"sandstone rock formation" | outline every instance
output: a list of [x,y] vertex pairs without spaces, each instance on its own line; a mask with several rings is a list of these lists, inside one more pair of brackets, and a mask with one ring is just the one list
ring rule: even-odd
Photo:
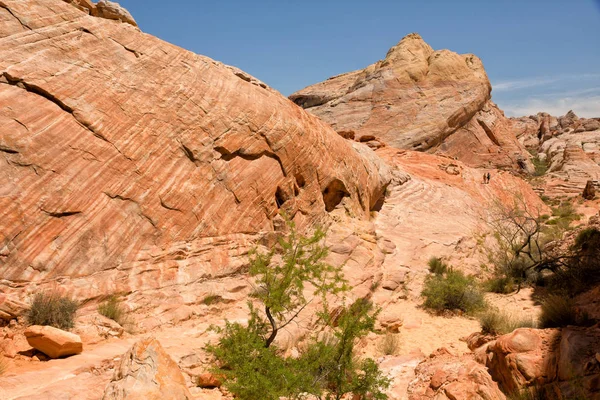
[[447,50],[434,51],[419,35],[414,33],[407,36],[389,51],[384,59],[362,70],[339,75],[291,94],[290,99],[330,124],[343,137],[370,143],[381,142],[397,148],[434,152],[457,158],[473,166],[497,167],[531,171],[529,156],[513,135],[511,124],[491,101],[491,87],[481,61],[473,54],[459,55]]
[[600,361],[595,358],[600,344],[600,326],[588,327],[570,327],[559,329],[531,329],[527,328],[517,329],[513,333],[499,337],[488,349],[487,365],[493,377],[509,393],[535,386],[542,387],[553,384],[567,398],[574,398],[578,396],[593,399],[600,397]]
[[115,371],[112,381],[105,390],[102,400],[192,400],[193,398],[186,386],[184,378],[178,366],[164,350],[156,339],[148,338],[137,342],[122,358],[119,366]]
[[145,34],[129,24],[93,17],[60,0],[6,0],[0,10],[4,22],[0,28],[0,173],[4,183],[0,189],[0,270],[8,291],[22,292],[27,283],[49,284],[59,278],[62,289],[81,299],[142,288],[157,288],[229,274],[241,268],[248,248],[265,232],[275,230],[279,211],[286,211],[301,227],[329,221],[328,212],[340,207],[356,218],[365,218],[380,199],[389,180],[386,166],[362,144],[351,145],[327,126],[260,82],[210,59],[192,53]]
[[581,195],[588,181],[597,182],[600,178],[600,120],[579,118],[572,110],[565,115],[557,118],[546,113],[539,113],[533,116],[516,118],[512,119],[514,133],[524,145],[539,154],[539,158],[548,164],[548,172],[545,178],[545,190],[548,195],[555,196],[565,195],[570,196]]
[[78,335],[49,326],[41,326],[35,325],[26,329],[24,334],[29,344],[34,348],[52,358],[57,358],[64,357],[81,353],[83,350],[81,339]]
[[408,388],[409,400],[424,400],[428,399],[443,400],[449,399],[454,400],[464,399],[481,400],[506,400],[505,396],[500,390],[497,383],[493,381],[486,368],[476,362],[468,355],[457,357],[452,354],[447,349],[443,348],[432,353],[430,357],[417,366],[415,371],[416,377]]
[[11,298],[4,294],[0,293],[0,320],[8,321],[12,319],[15,319],[22,315],[23,315],[24,311],[28,308],[27,304]]
[[103,18],[124,22],[137,27],[137,23],[128,11],[117,3],[105,0],[100,0],[96,5],[90,0],[63,0],[79,9],[93,16]]

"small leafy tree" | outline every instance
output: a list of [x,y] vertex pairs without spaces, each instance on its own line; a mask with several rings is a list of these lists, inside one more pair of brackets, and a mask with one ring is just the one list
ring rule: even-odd
[[[340,267],[333,267],[323,261],[328,249],[321,243],[325,233],[318,229],[309,238],[298,234],[293,223],[288,222],[289,234],[279,239],[277,247],[265,254],[254,250],[251,254],[250,275],[254,277],[257,287],[252,296],[262,304],[257,308],[249,301],[250,315],[247,326],[226,321],[225,327],[217,330],[222,334],[217,344],[207,346],[207,350],[216,358],[217,365],[212,371],[224,377],[224,386],[240,399],[257,399],[276,400],[280,398],[297,399],[312,395],[320,399],[340,399],[346,394],[351,393],[375,399],[387,399],[383,392],[389,385],[389,380],[383,375],[374,361],[369,359],[360,360],[355,356],[354,347],[357,340],[373,329],[378,310],[373,310],[371,302],[360,300],[341,312],[341,316],[334,321],[330,316],[325,295],[329,293],[337,293],[348,290]],[[306,299],[305,291],[321,298],[324,310],[318,314],[320,322],[332,333],[324,339],[313,338],[298,358],[284,358],[274,340],[279,332],[298,317],[312,299]]]
[[329,351],[324,351],[321,357],[320,374],[313,374],[322,377],[322,381],[326,383],[327,393],[325,399],[341,400],[346,394],[351,393],[360,398],[381,399],[388,399],[383,390],[390,386],[390,380],[383,376],[375,362],[371,359],[357,359],[354,349],[358,339],[373,331],[375,323],[379,310],[373,311],[373,304],[368,300],[360,299],[345,310],[339,319],[337,329],[334,330],[334,340]]
[[312,236],[306,237],[297,233],[295,225],[292,221],[286,221],[290,234],[279,238],[277,246],[267,253],[262,253],[255,249],[251,253],[250,275],[256,279],[257,289],[254,296],[264,305],[264,312],[270,326],[270,332],[265,341],[265,346],[269,347],[275,339],[279,331],[284,328],[297,318],[299,314],[312,300],[305,297],[304,291],[307,284],[311,284],[313,296],[321,296],[324,302],[326,294],[336,294],[346,289],[346,284],[341,271],[341,267],[335,267],[325,263],[324,259],[328,253],[328,248],[322,243],[325,235],[321,229],[317,229]]

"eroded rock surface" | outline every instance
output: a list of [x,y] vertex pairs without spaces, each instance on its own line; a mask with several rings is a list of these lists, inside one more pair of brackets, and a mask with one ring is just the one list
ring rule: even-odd
[[388,181],[386,166],[372,154],[365,157],[316,117],[307,114],[274,90],[238,71],[145,34],[133,26],[90,16],[62,0],[6,0],[0,11],[7,22],[0,29],[0,175],[5,183],[0,190],[0,251],[0,268],[4,280],[21,283],[6,290],[20,289],[29,282],[47,283],[61,278],[61,287],[79,299],[143,288],[160,288],[237,272],[249,247],[266,231],[276,229],[278,212],[285,211],[302,227],[329,221],[328,212],[340,206],[355,218],[366,218],[381,196]]
[[471,54],[460,55],[448,50],[435,51],[416,33],[407,36],[389,51],[384,59],[361,70],[339,75],[291,94],[290,99],[330,124],[343,137],[369,143],[374,147],[380,147],[379,141],[397,148],[435,152],[457,158],[473,166],[497,167],[531,171],[529,156],[514,136],[510,122],[491,101],[491,86],[480,59]]
[[591,327],[568,327],[560,329],[532,329],[526,328],[518,329],[511,333],[500,337],[487,349],[488,355],[487,364],[493,377],[509,393],[536,386],[541,387],[552,385],[559,389],[566,397],[583,395],[587,398],[594,399],[600,397],[600,361],[596,357],[600,343],[600,330],[598,325]]
[[533,152],[538,154],[538,158],[548,166],[547,172],[544,178],[544,189],[547,195],[554,196],[569,196],[582,195],[589,180],[594,187],[600,185],[600,119],[593,119],[579,118],[572,110],[563,116],[555,117],[543,112],[529,117],[512,118],[513,128],[519,140]]
[[475,362],[469,354],[460,357],[452,355],[447,349],[442,348],[432,353],[430,357],[418,365],[415,371],[416,378],[411,383],[408,389],[409,400],[423,400],[430,399],[443,400],[447,399],[454,400],[464,399],[481,400],[506,400],[505,396],[491,377],[484,366]]
[[111,382],[106,389],[102,398],[104,400],[192,400],[193,398],[186,386],[186,383],[181,371],[177,365],[165,351],[156,339],[149,338],[138,341],[128,352],[124,354]]

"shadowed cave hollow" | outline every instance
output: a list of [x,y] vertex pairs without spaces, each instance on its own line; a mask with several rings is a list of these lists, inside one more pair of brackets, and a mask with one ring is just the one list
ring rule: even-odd
[[325,206],[327,212],[333,211],[337,205],[339,205],[343,198],[350,195],[349,194],[343,182],[337,178],[330,182],[322,193]]

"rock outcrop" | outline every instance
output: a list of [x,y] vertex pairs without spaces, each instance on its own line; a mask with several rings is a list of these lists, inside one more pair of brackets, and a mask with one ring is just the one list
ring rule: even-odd
[[555,117],[545,113],[539,113],[533,116],[516,118],[512,119],[514,133],[525,146],[537,153],[539,158],[548,165],[548,172],[545,178],[545,191],[547,195],[556,196],[570,196],[581,195],[590,180],[594,186],[600,179],[600,120],[580,118],[572,111],[560,117]]
[[586,398],[593,399],[600,398],[600,360],[596,359],[600,345],[600,327],[598,325],[591,327],[568,327],[560,329],[535,329],[523,328],[498,338],[488,349],[487,365],[492,375],[505,391],[511,393],[532,387],[543,388],[551,385],[554,391],[559,391],[566,398]]
[[34,348],[52,358],[57,358],[69,356],[81,353],[83,351],[83,347],[81,339],[78,335],[49,326],[41,326],[36,325],[26,328],[24,334],[28,343]]
[[63,0],[81,10],[92,16],[124,22],[137,27],[137,24],[135,20],[128,11],[117,3],[106,0],[100,0],[96,5],[90,0]]
[[126,353],[122,357],[120,364],[116,369],[112,380],[104,392],[103,400],[192,400],[193,398],[186,386],[185,380],[181,371],[177,365],[165,351],[156,339],[148,338],[139,341]]
[[387,53],[386,58],[362,70],[339,75],[291,94],[291,100],[329,123],[343,137],[369,143],[376,147],[383,143],[398,148],[432,152],[455,157],[473,166],[497,167],[531,171],[529,156],[514,136],[510,122],[491,101],[491,86],[480,59],[471,54],[460,55],[447,50],[434,51],[419,35],[413,33],[403,39]]
[[266,232],[276,229],[280,211],[285,211],[301,228],[330,221],[329,212],[339,207],[355,218],[366,218],[383,194],[389,178],[386,165],[364,145],[348,143],[324,123],[249,75],[144,34],[129,24],[93,17],[61,0],[5,0],[0,10],[4,22],[0,28],[0,173],[4,183],[0,189],[0,270],[11,291],[33,283],[49,283],[60,278],[62,287],[80,299],[113,293],[183,284],[235,272],[244,264],[246,251]]
[[432,353],[430,357],[419,364],[415,371],[416,378],[411,383],[408,389],[409,400],[425,400],[429,399],[442,400],[457,400],[461,399],[484,400],[506,400],[505,396],[493,380],[484,366],[474,361],[470,355],[459,357],[453,355],[447,350],[443,348]]

